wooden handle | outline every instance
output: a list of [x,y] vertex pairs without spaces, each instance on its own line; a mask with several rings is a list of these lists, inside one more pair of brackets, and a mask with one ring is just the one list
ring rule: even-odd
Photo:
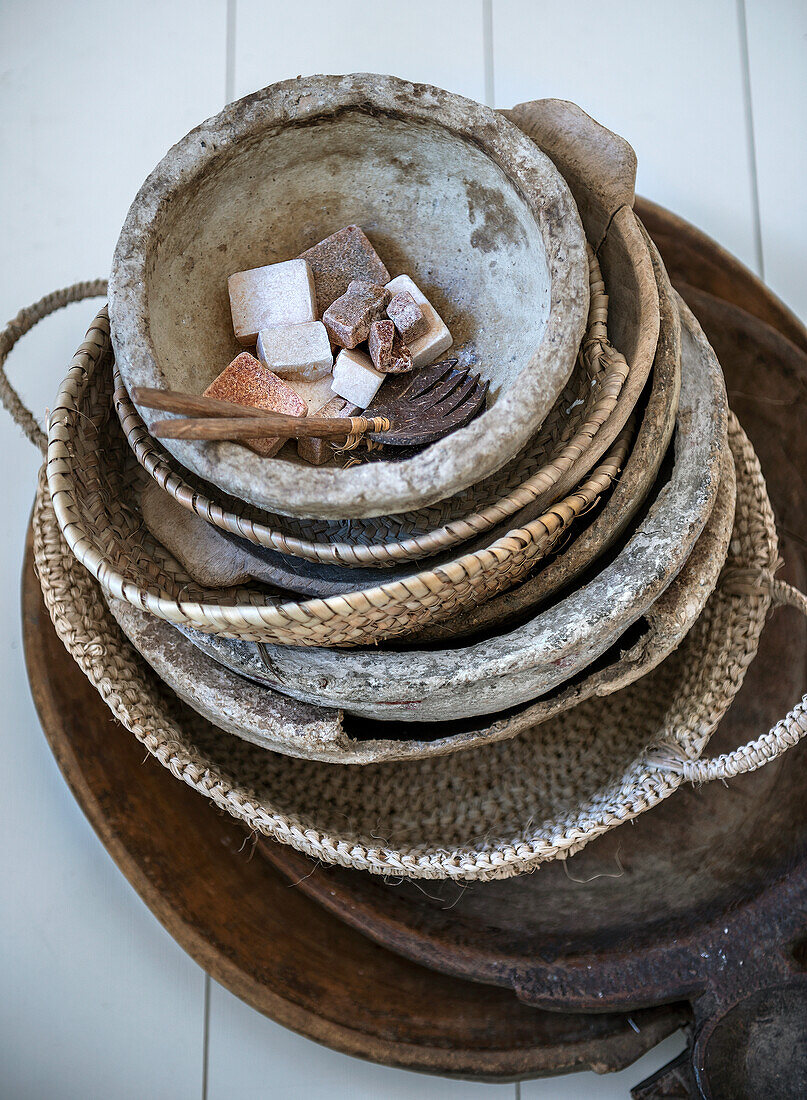
[[139,406],[190,416],[207,416],[220,417],[224,415],[247,417],[256,417],[267,416],[266,411],[252,406],[246,406],[207,396],[147,387],[134,387],[131,392],[132,400]]
[[278,413],[261,413],[248,417],[242,416],[227,418],[182,419],[158,421],[151,428],[152,434],[158,438],[209,440],[232,440],[267,437],[272,438],[337,438],[363,434],[369,431],[380,432],[389,430],[390,422],[385,417],[367,418],[363,417],[347,418],[300,417]]

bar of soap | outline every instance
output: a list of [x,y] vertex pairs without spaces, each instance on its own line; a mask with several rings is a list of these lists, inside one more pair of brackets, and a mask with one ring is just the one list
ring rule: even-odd
[[312,270],[304,259],[294,259],[232,274],[228,280],[228,285],[235,338],[243,345],[255,345],[259,331],[274,327],[312,322],[317,319],[316,297]]
[[382,319],[391,295],[383,286],[353,279],[349,284],[346,292],[330,305],[323,315],[323,322],[330,338],[334,343],[344,348],[352,349],[368,338],[370,327],[375,320]]
[[[299,457],[314,465],[321,465],[332,457],[334,448],[343,443],[345,439],[316,437],[297,439],[297,450]],[[339,395],[334,395],[321,407],[309,414],[330,419],[355,416],[362,412],[360,408]]]
[[371,360],[376,369],[384,373],[403,373],[413,369],[413,363],[410,351],[391,320],[387,319],[374,322],[371,326],[368,338],[368,349]]
[[333,392],[331,388],[332,378],[331,372],[319,379],[312,381],[287,380],[287,384],[296,392],[306,405],[307,414],[311,414],[313,410],[318,409],[332,398]]
[[409,345],[417,338],[425,334],[428,330],[428,323],[420,306],[409,291],[403,290],[394,295],[387,307],[387,315],[393,322],[402,339]]
[[[246,351],[236,357],[204,391],[204,395],[240,404],[276,412],[299,416],[307,415],[307,406],[298,394],[280,378]],[[286,440],[281,438],[259,438],[240,441],[261,456],[270,457],[277,453]]]
[[300,257],[308,262],[313,272],[320,318],[332,303],[344,293],[352,280],[360,280],[381,285],[389,281],[389,273],[369,240],[358,226],[349,224],[302,253]]
[[362,409],[367,408],[384,380],[385,374],[376,370],[367,354],[358,350],[342,349],[336,359],[333,375],[332,391]]
[[320,320],[301,324],[285,325],[264,329],[257,336],[257,356],[265,366],[282,378],[293,381],[314,381],[331,373],[333,358],[329,337],[324,325]]
[[414,367],[422,367],[435,362],[446,351],[451,347],[453,340],[447,327],[427,298],[408,275],[402,274],[386,284],[386,289],[394,296],[406,290],[419,306],[428,326],[426,332],[408,344]]

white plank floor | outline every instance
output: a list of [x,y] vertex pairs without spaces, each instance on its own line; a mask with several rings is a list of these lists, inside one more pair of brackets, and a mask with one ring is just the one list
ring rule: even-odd
[[[0,311],[7,316],[54,287],[105,273],[125,211],[142,179],[171,143],[234,96],[301,72],[375,70],[432,82],[498,106],[549,95],[571,98],[636,145],[640,190],[697,223],[765,277],[802,317],[807,313],[807,284],[801,252],[807,245],[803,181],[807,172],[807,7],[802,0],[620,0],[606,9],[590,0],[411,0],[405,5],[357,0],[176,0],[172,3],[33,0],[7,0],[0,8],[0,213],[5,262],[0,269]],[[8,422],[0,435],[4,480],[0,630],[5,780],[0,808],[0,1067],[2,1095],[15,1098],[211,1097],[446,1098],[518,1096],[516,1086],[474,1086],[382,1069],[324,1050],[259,1016],[205,976],[168,937],[116,870],[65,788],[38,728],[23,669],[16,581],[39,458]],[[46,322],[13,353],[9,372],[35,410],[44,411],[94,309],[86,303]],[[626,1072],[604,1079],[591,1074],[521,1085],[521,1098],[626,1097],[630,1086],[674,1055],[684,1041],[677,1035]]]

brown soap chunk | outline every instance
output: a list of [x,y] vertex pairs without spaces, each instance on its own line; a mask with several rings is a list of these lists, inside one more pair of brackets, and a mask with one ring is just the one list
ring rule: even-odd
[[[282,413],[301,416],[307,413],[306,403],[286,383],[247,352],[242,352],[230,363],[204,391],[204,395],[240,404]],[[260,438],[243,441],[246,446],[264,457],[272,457],[282,446],[286,439],[270,438]]]
[[392,295],[382,286],[359,280],[352,280],[349,284],[346,292],[330,305],[323,315],[322,320],[331,339],[335,344],[351,350],[368,338],[372,322],[381,318]]
[[[344,439],[334,438],[325,439],[316,437],[297,439],[297,450],[299,457],[314,465],[320,465],[327,461],[333,455],[334,449],[344,443]],[[361,412],[360,408],[338,395],[336,395],[317,411],[311,414],[319,417],[336,418],[356,416]]]
[[413,361],[410,349],[403,340],[397,330],[395,330],[393,340],[391,362],[385,373],[404,373],[413,369]]
[[376,284],[385,284],[391,279],[388,271],[368,239],[358,226],[348,225],[302,253],[299,258],[307,260],[313,272],[319,313],[320,318],[332,303],[345,293],[350,282],[357,279]]
[[403,340],[409,342],[422,335],[428,330],[428,321],[416,300],[409,291],[401,291],[394,295],[387,307],[387,315],[394,323]]
[[387,319],[372,322],[368,337],[368,349],[370,357],[377,370],[386,373],[390,368],[392,361],[392,352],[395,335],[395,327],[392,321]]

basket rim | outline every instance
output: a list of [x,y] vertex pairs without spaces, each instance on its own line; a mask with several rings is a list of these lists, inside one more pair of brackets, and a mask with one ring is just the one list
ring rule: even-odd
[[[81,418],[80,397],[106,359],[109,347],[108,327],[101,311],[76,355],[60,389],[48,425],[47,477],[57,519],[72,552],[108,592],[169,621],[202,620],[221,633],[231,611],[245,625],[259,627],[287,627],[289,618],[301,623],[309,616],[320,619],[349,616],[355,607],[370,608],[390,601],[402,602],[434,593],[444,586],[451,586],[479,571],[496,571],[511,554],[559,535],[577,514],[588,508],[614,477],[598,472],[570,495],[521,528],[515,528],[486,547],[406,578],[372,586],[343,595],[289,601],[273,606],[169,599],[146,591],[115,568],[110,568],[89,537],[74,495],[71,476],[71,419]],[[624,441],[615,450],[623,459],[627,448]]]
[[[572,372],[585,325],[588,297],[584,233],[580,216],[568,185],[550,159],[516,125],[492,109],[441,89],[376,74],[361,73],[342,76],[316,76],[283,81],[233,102],[178,141],[148,176],[131,205],[115,250],[109,284],[113,342],[127,388],[136,383],[132,371],[136,365],[137,382],[159,385],[161,373],[148,325],[136,318],[148,318],[148,251],[158,213],[175,192],[232,155],[237,146],[273,126],[299,125],[349,109],[398,114],[448,130],[492,158],[526,202],[542,238],[550,280],[548,319],[541,341],[519,374],[520,383],[475,421],[410,459],[405,479],[391,467],[385,470],[314,468],[303,489],[293,491],[280,462],[273,468],[274,489],[256,487],[247,474],[239,476],[244,460],[230,468],[228,492],[265,508],[290,507],[295,496],[294,512],[344,515],[349,500],[356,515],[379,515],[389,510],[383,501],[396,499],[404,510],[436,501],[497,470],[518,452],[544,418]],[[201,477],[210,477],[203,447],[166,441],[177,458]],[[489,447],[491,435],[507,440],[507,446]],[[141,409],[147,426],[155,419],[152,411]]]

